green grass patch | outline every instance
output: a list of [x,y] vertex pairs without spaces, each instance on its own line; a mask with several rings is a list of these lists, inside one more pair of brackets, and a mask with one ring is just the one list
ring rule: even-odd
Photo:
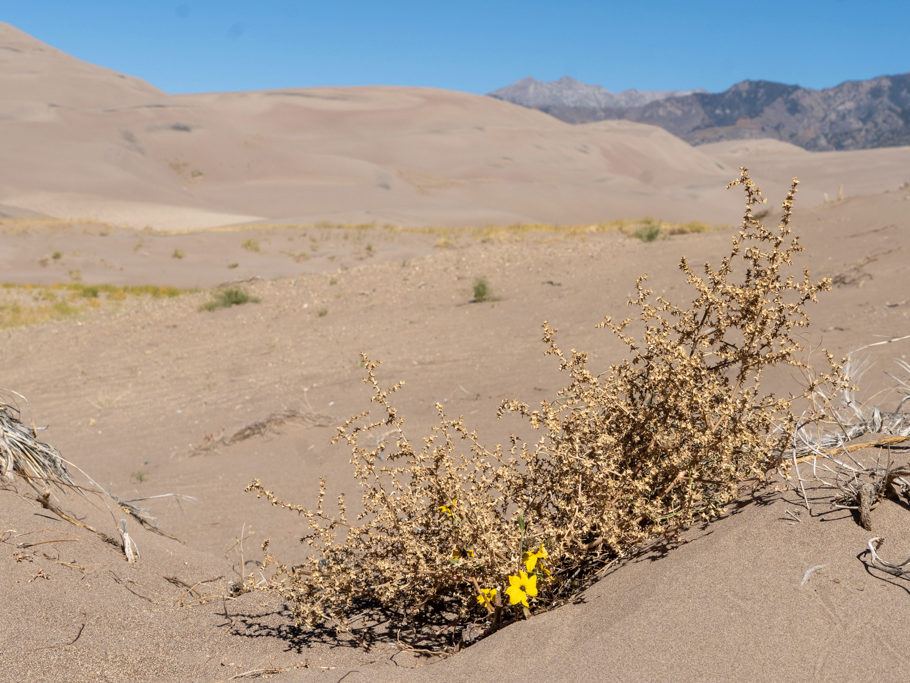
[[234,306],[250,303],[257,303],[261,300],[255,297],[251,297],[245,290],[238,288],[229,288],[218,292],[213,295],[213,299],[203,304],[199,310],[214,311],[221,308],[228,308]]
[[485,302],[498,301],[499,297],[493,296],[491,287],[486,279],[482,277],[475,280],[472,287],[473,297],[470,303],[480,303]]
[[641,226],[634,231],[633,236],[643,242],[650,242],[654,241],[661,236],[661,226],[652,224],[652,225]]

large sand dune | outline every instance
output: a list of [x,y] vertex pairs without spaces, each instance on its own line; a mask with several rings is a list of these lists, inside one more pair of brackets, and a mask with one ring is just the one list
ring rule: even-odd
[[[141,228],[190,229],[259,221],[310,224],[320,222],[431,225],[509,224],[518,222],[585,223],[650,215],[668,220],[725,223],[737,219],[736,202],[717,198],[716,190],[730,178],[744,155],[689,145],[658,128],[620,121],[572,126],[538,112],[490,98],[430,89],[385,87],[329,88],[171,96],[142,81],[76,60],[4,24],[0,28],[0,85],[2,89],[0,144],[6,161],[0,174],[0,205],[60,218],[88,218]],[[910,153],[902,149],[858,153],[835,167],[823,155],[802,155],[813,203],[843,184],[849,192],[875,192],[900,184]],[[868,167],[877,169],[873,176],[855,182]],[[767,166],[767,176],[778,177],[778,167]]]

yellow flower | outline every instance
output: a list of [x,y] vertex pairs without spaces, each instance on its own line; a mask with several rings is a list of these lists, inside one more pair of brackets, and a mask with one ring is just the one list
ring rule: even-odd
[[456,548],[453,552],[450,558],[451,561],[456,561],[465,557],[468,556],[472,558],[476,556],[472,549],[468,549],[464,551],[460,550]]
[[480,593],[477,597],[478,604],[486,606],[487,605],[491,605],[495,599],[497,594],[497,588],[493,588],[491,589],[480,589]]
[[508,576],[510,585],[505,591],[509,598],[511,605],[521,604],[528,608],[528,597],[536,597],[538,593],[537,588],[537,575],[529,576],[523,571],[520,571],[518,576],[512,575]]
[[443,505],[438,507],[437,509],[448,516],[452,517],[454,513],[454,509],[457,503],[457,499],[453,499],[450,505]]
[[522,560],[525,562],[528,573],[532,572],[537,564],[538,560],[544,559],[548,557],[548,555],[542,542],[538,551],[534,552],[526,551]]

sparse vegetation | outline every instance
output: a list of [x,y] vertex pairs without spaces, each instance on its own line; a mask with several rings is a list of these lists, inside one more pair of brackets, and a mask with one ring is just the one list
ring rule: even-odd
[[[523,416],[536,436],[529,441],[513,435],[510,451],[487,446],[459,418],[451,419],[437,403],[438,422],[426,436],[412,440],[404,431],[405,421],[391,401],[401,383],[385,388],[376,377],[377,363],[362,357],[378,416],[358,415],[343,423],[335,440],[349,444],[364,511],[349,520],[344,496],[339,496],[336,515],[325,510],[326,483],[323,479],[315,508],[284,501],[256,479],[246,489],[304,517],[311,555],[295,567],[281,563],[264,543],[263,584],[249,575],[244,587],[276,593],[292,605],[298,622],[344,630],[389,621],[392,631],[405,625],[434,647],[457,647],[469,641],[460,627],[481,621],[486,633],[511,620],[572,598],[609,562],[650,537],[672,537],[692,522],[715,518],[737,495],[741,481],[761,479],[780,464],[796,427],[800,402],[845,385],[844,369],[828,354],[828,371],[814,375],[803,360],[796,332],[809,324],[806,308],[830,283],[791,274],[792,258],[802,249],[789,228],[796,181],[783,204],[783,217],[775,230],[764,227],[751,211],[762,199],[745,169],[733,184],[745,189],[746,207],[740,232],[733,237],[731,253],[715,268],[706,263],[702,274],[682,259],[680,268],[695,291],[692,300],[681,308],[645,289],[643,275],[629,304],[637,311],[639,335],[630,334],[631,320],[601,322],[628,347],[629,357],[601,372],[589,369],[587,353],[561,350],[554,329],[544,322],[544,343],[566,376],[566,386],[536,408],[517,400],[504,401],[500,412]],[[790,368],[808,379],[782,398],[762,388],[761,379],[769,370]]]
[[260,252],[260,245],[258,241],[252,238],[248,238],[242,242],[241,246],[245,249],[252,252]]
[[238,288],[228,288],[215,293],[212,299],[201,306],[199,310],[214,311],[221,308],[227,308],[248,303],[258,303],[261,299],[250,296],[245,290]]
[[178,248],[175,248],[172,253],[172,258],[177,259],[183,259],[184,257],[184,252]]
[[177,296],[188,290],[151,285],[123,286],[106,284],[90,285],[80,282],[65,282],[48,285],[38,285],[10,283],[0,283],[3,301],[0,305],[0,328],[34,324],[72,317],[82,312],[87,304],[91,307],[100,307],[106,302],[121,301],[131,296],[148,296],[154,298],[168,298]]
[[311,257],[306,251],[292,252],[288,251],[283,253],[285,253],[289,256],[296,262],[302,262],[307,260]]
[[328,309],[326,308],[320,308],[317,313],[318,317],[325,317],[328,313]]
[[496,300],[493,295],[489,284],[485,278],[482,277],[475,279],[472,287],[473,295],[472,303],[478,303]]
[[[169,162],[169,168],[177,175],[194,180],[201,178],[205,174],[200,169],[190,168],[190,164],[188,162],[178,161]],[[182,128],[172,128],[175,130],[185,130]],[[182,124],[174,124],[178,126]]]
[[[649,217],[636,222],[619,221],[619,231],[645,242],[651,242],[661,237],[694,233],[700,233],[719,229],[717,227],[696,221],[684,223],[669,223]],[[767,209],[758,209],[755,218],[762,219],[767,213]]]
[[661,228],[659,224],[650,224],[648,225],[642,226],[636,229],[633,234],[635,237],[643,242],[651,242],[657,239],[661,234]]
[[[339,233],[342,240],[349,241],[353,238],[359,242],[368,237],[370,232],[381,231],[386,234],[410,234],[433,235],[437,237],[435,246],[439,248],[455,248],[470,240],[482,242],[514,242],[526,239],[562,239],[593,234],[621,234],[632,235],[635,229],[644,225],[659,224],[665,235],[672,235],[730,229],[729,225],[712,225],[701,222],[674,223],[646,217],[638,220],[619,219],[603,222],[565,225],[542,223],[523,223],[507,225],[461,226],[424,226],[420,227],[367,224],[340,224],[325,222],[308,225],[282,224],[261,224],[252,228],[248,226],[219,228],[220,231],[257,230],[283,230],[299,232],[300,239],[309,238],[311,252],[317,252],[320,248],[319,239],[325,240]],[[293,258],[302,260],[300,253],[284,252]],[[315,229],[322,231],[319,236],[307,232]]]
[[72,317],[78,314],[82,310],[66,301],[59,301],[49,305],[29,306],[16,303],[0,305],[0,328],[16,327]]

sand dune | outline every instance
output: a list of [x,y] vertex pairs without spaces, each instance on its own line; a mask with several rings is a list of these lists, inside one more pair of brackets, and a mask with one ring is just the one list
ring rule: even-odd
[[[490,98],[430,89],[385,87],[329,88],[171,96],[139,80],[76,60],[4,24],[0,33],[0,84],[4,89],[0,142],[9,161],[0,174],[0,204],[61,218],[91,218],[137,228],[190,229],[254,221],[312,224],[322,221],[408,225],[507,224],[521,222],[577,224],[648,215],[674,221],[733,222],[738,217],[736,201],[717,198],[717,192],[742,163],[750,163],[769,189],[780,189],[775,179],[799,173],[812,204],[835,195],[841,184],[852,194],[877,192],[896,185],[910,154],[906,148],[814,155],[759,141],[693,147],[656,127],[618,121],[572,126],[538,112]],[[161,210],[148,210],[151,203],[161,203]]]
[[708,144],[697,148],[727,164],[746,165],[770,192],[783,190],[784,179],[796,176],[801,180],[800,192],[803,201],[812,204],[835,200],[840,197],[873,194],[898,188],[910,182],[910,147],[898,147],[861,150],[822,152],[809,152],[793,145],[773,140],[742,140]]
[[[717,203],[705,200],[705,193],[719,186],[730,172],[667,134],[641,138],[630,148],[621,129],[575,128],[540,114],[487,98],[435,90],[406,88],[365,88],[174,97],[167,107],[133,107],[102,112],[59,111],[54,122],[15,121],[0,134],[10,153],[26,161],[4,180],[3,203],[40,211],[31,196],[36,190],[91,193],[97,211],[118,200],[158,201],[202,211],[256,216],[272,222],[357,221],[406,225],[535,222],[580,223],[651,214],[674,220],[712,218]],[[138,211],[134,220],[125,220],[121,212],[111,212],[118,221],[140,227],[151,220]]]
[[81,61],[37,40],[8,24],[0,22],[0,91],[4,92],[0,106],[0,120],[55,121],[60,109],[85,109],[92,110],[112,106],[128,106],[147,102],[165,93],[137,78]]

